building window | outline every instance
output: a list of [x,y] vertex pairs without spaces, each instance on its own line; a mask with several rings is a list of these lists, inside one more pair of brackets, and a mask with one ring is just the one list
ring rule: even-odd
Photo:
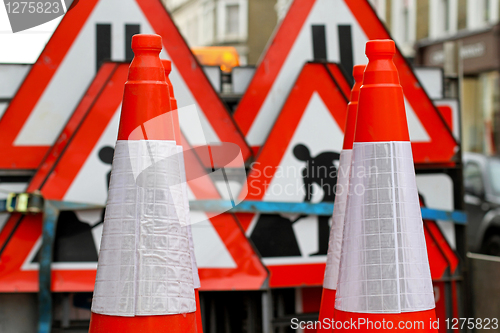
[[405,0],[403,1],[391,1],[392,8],[391,11],[391,33],[396,42],[398,43],[403,53],[406,57],[414,57],[414,50],[413,46],[416,36],[416,26],[417,0]]
[[441,27],[440,29],[442,33],[446,33],[450,31],[451,26],[450,21],[450,11],[449,0],[440,0],[439,3],[439,12],[438,17],[441,23]]
[[417,2],[417,9],[416,17],[418,18],[416,21],[416,41],[429,37],[429,0],[422,0]]
[[444,19],[444,30],[445,32],[449,32],[451,28],[450,17],[450,11],[449,0],[442,0],[443,9]]
[[198,45],[198,20],[196,16],[191,16],[187,21],[187,41],[188,39],[190,45]]
[[477,29],[483,28],[489,24],[496,24],[499,19],[499,0],[467,0],[467,27],[472,30]]
[[483,21],[485,22],[489,22],[491,20],[490,9],[490,1],[488,0],[484,0],[483,11]]
[[409,42],[410,41],[410,37],[409,24],[410,24],[409,19],[409,10],[407,4],[404,7],[403,11],[404,29],[404,40],[405,42]]
[[458,15],[458,8],[459,0],[430,0],[430,17],[429,34],[430,38],[441,38],[448,35],[455,33],[457,29]]
[[467,9],[466,0],[458,0],[458,23],[457,21],[458,26],[458,30],[461,30],[466,29],[467,25]]
[[244,40],[247,38],[248,10],[248,5],[247,0],[219,0],[217,3],[217,36],[218,42],[226,43],[239,42]]
[[232,36],[238,36],[239,34],[239,4],[232,4],[226,6],[226,34]]
[[209,45],[213,44],[214,40],[215,18],[215,6],[213,1],[208,1],[203,4],[203,8],[202,13],[200,20],[202,22],[201,27],[201,45]]

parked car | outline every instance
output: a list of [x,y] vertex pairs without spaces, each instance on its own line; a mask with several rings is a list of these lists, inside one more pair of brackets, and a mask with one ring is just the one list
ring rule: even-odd
[[468,217],[468,246],[470,251],[491,255],[500,256],[500,158],[474,153],[464,153],[463,157],[464,167],[463,171],[465,194],[464,200]]

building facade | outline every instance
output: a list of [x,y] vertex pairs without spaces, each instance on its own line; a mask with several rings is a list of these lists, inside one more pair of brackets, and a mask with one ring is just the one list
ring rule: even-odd
[[240,54],[240,65],[256,64],[270,37],[277,23],[276,0],[163,0],[179,29],[191,47],[202,46],[234,46]]
[[498,25],[500,14],[500,0],[370,0],[403,52],[415,65],[439,67],[443,69],[445,76],[445,91],[449,97],[459,97],[461,101],[462,144],[463,150],[488,154],[500,154],[500,106],[499,102],[500,38],[500,29]]

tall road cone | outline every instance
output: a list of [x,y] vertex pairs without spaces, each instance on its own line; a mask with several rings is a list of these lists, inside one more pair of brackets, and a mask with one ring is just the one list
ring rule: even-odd
[[322,324],[316,332],[327,332],[331,331],[331,322],[334,316],[335,300],[338,276],[344,224],[344,220],[348,191],[353,142],[354,138],[356,122],[359,92],[362,82],[365,65],[356,65],[353,69],[353,75],[355,82],[351,92],[350,101],[347,108],[347,117],[344,132],[344,138],[343,147],[340,156],[335,198],[334,209],[332,217],[332,225],[329,238],[329,243],[321,303],[319,319]]
[[[179,123],[179,119],[177,101],[175,97],[174,92],[173,86],[169,76],[172,70],[172,64],[170,60],[161,60],[165,71],[166,80],[169,90],[170,101],[172,113],[173,122],[178,125]],[[175,126],[175,138],[178,145],[182,146],[181,137],[181,133],[180,126]]]
[[339,275],[335,306],[335,330],[352,331],[403,332],[437,332],[433,289],[428,261],[411,148],[402,91],[397,70],[392,60],[396,47],[392,40],[376,40],[367,42],[366,51],[369,62],[365,70],[359,95],[358,110],[351,168],[351,173],[344,226]]
[[159,58],[162,46],[161,37],[156,35],[135,35],[132,39],[132,46],[135,56],[130,66],[128,80],[125,85],[118,137],[113,161],[105,219],[92,306],[90,333],[187,332],[196,333],[196,304],[194,291],[192,266],[182,184],[181,164],[175,139],[175,124],[167,120],[171,109],[168,88],[163,67]]
[[[194,246],[191,229],[190,213],[188,195],[187,181],[185,176],[186,174],[184,162],[184,157],[182,147],[182,140],[180,126],[176,126],[175,137],[177,143],[180,156],[179,159],[181,169],[183,192],[185,200],[184,204],[186,217],[188,226],[189,239],[189,243],[191,254],[194,286],[196,301],[196,313],[197,329],[198,333],[203,333],[201,310],[199,296],[199,289],[201,286],[194,250]],[[169,77],[172,69],[171,60],[161,60],[165,71],[166,81],[169,88],[170,103],[172,110],[173,117],[172,117],[174,124],[179,124],[179,119],[178,115],[177,102],[174,93],[173,86]]]

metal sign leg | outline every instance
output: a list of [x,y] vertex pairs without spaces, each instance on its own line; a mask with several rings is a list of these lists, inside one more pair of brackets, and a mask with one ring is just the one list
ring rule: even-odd
[[39,314],[38,333],[50,333],[52,326],[52,306],[51,283],[51,267],[53,252],[53,248],[55,237],[56,225],[59,211],[46,201],[45,205],[42,232],[42,243],[39,255],[39,300],[38,304],[39,310]]

